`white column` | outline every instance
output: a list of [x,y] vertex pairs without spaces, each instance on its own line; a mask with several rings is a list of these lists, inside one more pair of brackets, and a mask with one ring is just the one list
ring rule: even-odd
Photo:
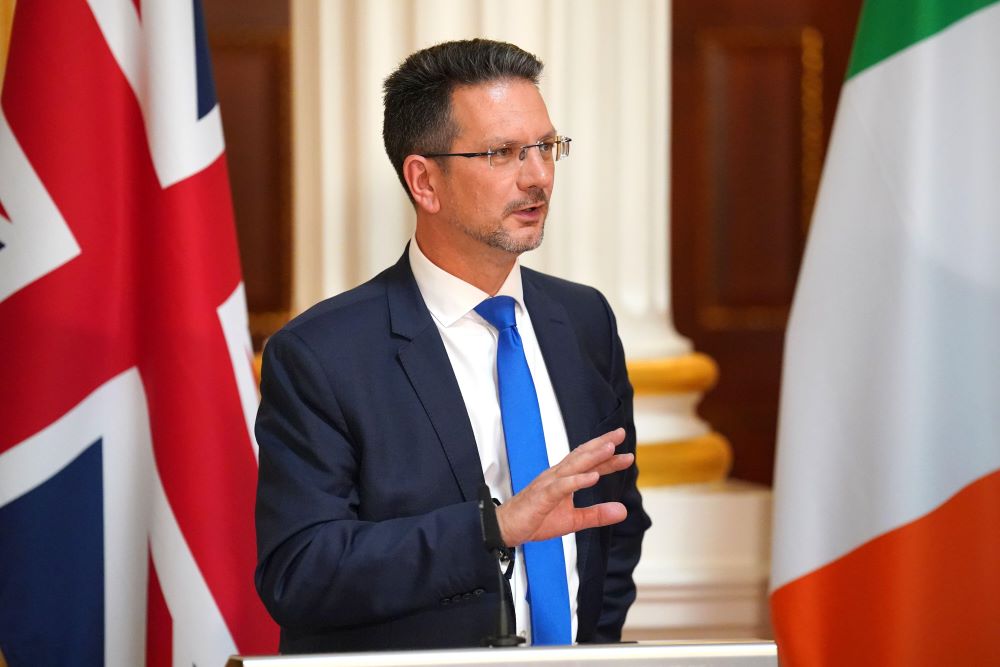
[[689,353],[691,345],[674,331],[669,314],[668,269],[668,4],[660,0],[505,0],[330,0],[297,0],[292,3],[295,158],[294,310],[366,280],[397,257],[412,230],[413,212],[383,151],[381,140],[381,82],[412,51],[445,40],[481,36],[510,41],[539,56],[546,64],[541,87],[557,129],[575,138],[570,159],[560,165],[544,246],[524,257],[525,265],[601,288],[616,311],[629,358],[655,358]]

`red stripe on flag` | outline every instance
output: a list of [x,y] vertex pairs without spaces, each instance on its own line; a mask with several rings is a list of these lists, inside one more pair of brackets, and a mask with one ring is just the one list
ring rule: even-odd
[[5,209],[4,209],[2,201],[0,201],[0,217],[1,217],[9,221],[9,217],[7,214]]
[[[81,256],[9,297],[0,306],[3,321],[17,322],[17,326],[0,328],[0,347],[7,350],[4,382],[0,383],[0,405],[19,405],[0,422],[0,453],[44,428],[113,376],[135,364],[137,334],[134,311],[141,298],[137,269],[143,268],[135,251],[145,226],[154,225],[159,213],[146,203],[154,194],[148,186],[152,173],[139,109],[87,6],[82,2],[51,3],[42,1],[19,6],[12,35],[2,104],[13,133],[81,247]],[[15,225],[32,223],[13,219]]]
[[951,665],[999,665],[1000,657],[1000,472],[995,472],[967,486],[941,506],[921,518],[873,540],[833,562],[774,591],[771,606],[782,665],[820,667],[905,665],[909,667]]
[[159,581],[152,558],[150,556],[148,567],[147,629],[146,646],[146,667],[171,667],[173,663],[172,654],[172,619],[160,586]]
[[174,515],[241,653],[266,653],[277,649],[277,628],[268,617],[252,586],[256,554],[253,520],[256,466],[228,350],[216,310],[240,283],[240,270],[224,155],[201,172],[163,191],[152,166],[140,108],[85,2],[35,1],[19,8],[2,101],[11,128],[82,249],[80,256],[0,303],[0,317],[18,326],[0,328],[0,349],[6,350],[0,405],[17,406],[0,420],[0,452],[44,428],[106,381],[130,367],[137,366],[147,395],[157,468]]

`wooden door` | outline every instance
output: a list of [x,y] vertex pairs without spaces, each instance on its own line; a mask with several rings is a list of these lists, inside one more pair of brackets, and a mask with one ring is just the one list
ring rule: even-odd
[[289,0],[260,0],[250,3],[239,0],[203,0],[205,22],[212,55],[217,93],[221,108],[240,253],[249,312],[250,327],[255,349],[259,351],[265,339],[288,320],[291,300],[291,129],[289,35]]
[[733,477],[769,484],[772,476],[783,337],[824,154],[860,8],[860,0],[673,0],[672,38],[671,257],[674,318],[677,328],[720,364],[721,378],[699,409],[715,430],[730,438],[735,455]]

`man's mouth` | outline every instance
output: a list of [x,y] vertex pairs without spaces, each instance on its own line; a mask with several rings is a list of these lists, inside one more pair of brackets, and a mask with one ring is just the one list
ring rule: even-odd
[[528,197],[509,203],[506,209],[504,217],[512,215],[524,221],[531,221],[539,219],[545,212],[548,202],[548,198],[543,191],[538,190],[530,193]]
[[531,205],[520,208],[514,211],[513,215],[517,218],[523,221],[534,221],[540,219],[544,211],[546,205],[543,203],[536,203]]

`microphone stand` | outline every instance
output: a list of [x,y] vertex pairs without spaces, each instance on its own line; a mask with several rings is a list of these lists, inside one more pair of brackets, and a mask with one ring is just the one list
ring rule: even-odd
[[479,509],[485,547],[490,554],[497,559],[498,595],[499,595],[498,616],[495,635],[486,637],[482,641],[483,646],[496,647],[515,647],[525,642],[525,638],[516,634],[511,627],[510,620],[510,612],[506,593],[505,578],[499,564],[501,558],[513,559],[512,550],[504,544],[500,534],[499,526],[496,515],[496,507],[493,502],[488,485],[484,484],[480,487],[479,496]]

